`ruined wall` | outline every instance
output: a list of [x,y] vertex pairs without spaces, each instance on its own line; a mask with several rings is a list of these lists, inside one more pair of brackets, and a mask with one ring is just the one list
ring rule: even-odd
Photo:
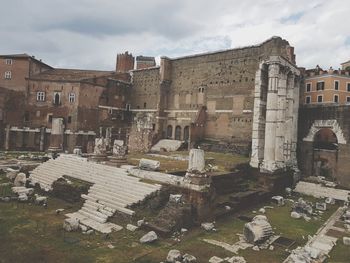
[[[162,127],[162,134],[166,136],[168,125],[172,126],[173,131],[178,127],[183,129],[194,121],[199,109],[206,105],[208,114],[204,130],[206,138],[233,142],[248,146],[251,140],[253,100],[255,74],[261,61],[272,55],[280,55],[290,60],[294,60],[294,54],[287,41],[277,37],[269,40],[260,45],[255,46],[205,54],[201,54],[174,59],[162,58],[160,69],[134,71],[133,82],[134,97],[132,99],[132,105],[140,108],[151,109],[156,109],[157,96],[163,89],[161,85],[164,81],[168,83],[164,89],[165,95],[160,97],[160,101],[166,101],[164,108],[159,108],[165,112]],[[164,76],[159,84],[158,74]],[[184,137],[182,131],[180,139]]]
[[[313,149],[313,137],[308,139],[311,128],[316,120],[335,120],[337,125],[332,124],[334,121],[329,122],[325,121],[323,125],[322,124],[317,128],[329,128],[336,132],[339,147],[337,152],[335,153],[336,157],[336,170],[335,179],[344,187],[350,188],[350,178],[349,174],[350,166],[349,160],[350,154],[350,147],[349,143],[350,137],[350,105],[338,106],[316,105],[318,106],[305,105],[299,109],[298,143],[298,160],[299,166],[304,176],[309,176],[313,175],[314,169],[313,165],[314,165],[313,161],[317,156]],[[334,126],[337,126],[335,131]]]

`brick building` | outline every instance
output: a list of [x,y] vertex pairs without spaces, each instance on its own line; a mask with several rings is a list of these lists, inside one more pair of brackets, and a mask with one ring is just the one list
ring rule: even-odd
[[35,58],[34,56],[30,56],[27,54],[14,54],[12,55],[0,55],[0,86],[11,90],[25,92],[27,88],[26,78],[31,77],[32,75],[52,69],[52,67]]

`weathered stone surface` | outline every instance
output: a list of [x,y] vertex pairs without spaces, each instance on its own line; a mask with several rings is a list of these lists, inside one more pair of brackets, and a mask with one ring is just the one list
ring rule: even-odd
[[243,232],[245,238],[248,242],[253,244],[264,240],[271,236],[273,233],[272,227],[271,226],[267,219],[267,217],[262,215],[257,215],[259,216],[255,216],[251,222],[245,224],[243,231]]
[[36,194],[35,195],[35,204],[42,205],[47,203],[47,197],[45,196],[40,196]]
[[279,206],[283,206],[284,204],[284,198],[281,196],[273,196],[271,199]]
[[141,169],[155,171],[159,169],[160,167],[160,162],[155,160],[146,159],[142,158],[139,162],[139,168]]
[[177,203],[175,204],[181,203],[182,197],[182,195],[180,194],[170,194],[169,198],[169,202],[170,202]]
[[193,255],[188,254],[184,254],[183,257],[183,263],[192,263],[197,262],[196,256],[195,258]]
[[71,218],[66,218],[63,223],[63,227],[67,232],[76,231],[79,229],[79,220]]
[[173,249],[169,251],[167,257],[166,262],[173,263],[177,262],[175,261],[180,261],[182,260],[182,256],[180,251],[175,249]]
[[209,259],[209,263],[220,263],[224,262],[224,259],[221,258],[216,256],[214,256]]
[[183,145],[183,141],[177,140],[161,139],[159,142],[152,146],[151,151],[154,152],[159,152],[163,151],[170,152],[176,151]]
[[203,223],[202,222],[201,227],[207,231],[210,231],[214,229],[215,227],[216,226],[212,223]]
[[153,231],[151,231],[149,232],[142,237],[141,237],[139,241],[141,242],[139,243],[151,243],[157,240],[158,238],[157,234]]
[[124,141],[122,140],[114,140],[112,152],[114,156],[119,157],[124,157],[126,153],[126,146],[124,146]]
[[26,182],[27,178],[26,180],[26,175],[23,173],[18,173],[14,181],[14,185],[17,186],[25,186]]
[[127,224],[126,229],[132,232],[136,231],[138,228],[138,227],[131,224]]
[[21,171],[10,168],[7,168],[6,171],[6,177],[12,180],[14,180],[19,172]]
[[96,138],[95,141],[94,151],[94,155],[105,155],[106,153],[106,146],[105,139],[103,138]]
[[186,170],[190,173],[204,173],[205,171],[205,160],[204,151],[201,149],[191,149],[189,155],[189,159],[188,170]]
[[301,218],[303,216],[297,212],[293,211],[291,213],[291,217],[297,219]]
[[145,220],[142,219],[137,221],[137,226],[140,227],[145,223]]
[[23,193],[21,193],[20,195],[19,193],[18,200],[19,201],[23,202],[28,201],[28,197],[27,194]]
[[245,261],[244,257],[236,256],[233,257],[227,260],[229,263],[246,263],[246,259]]
[[349,246],[350,246],[350,237],[343,237],[343,244]]
[[315,206],[317,210],[326,211],[327,210],[327,206],[326,203],[324,203],[316,202]]

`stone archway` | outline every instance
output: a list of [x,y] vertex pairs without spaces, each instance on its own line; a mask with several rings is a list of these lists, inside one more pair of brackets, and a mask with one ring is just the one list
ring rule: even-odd
[[336,136],[339,144],[345,144],[347,143],[344,136],[343,132],[340,126],[337,121],[338,120],[333,119],[331,120],[315,120],[310,129],[307,135],[303,140],[304,141],[309,142],[313,142],[316,134],[320,130],[324,128],[328,128],[332,130],[332,131]]
[[172,133],[173,129],[172,125],[168,125],[167,128],[166,138],[169,139],[173,138],[172,137]]
[[315,176],[322,176],[329,180],[334,180],[337,175],[338,151],[338,140],[336,135],[331,128],[321,128],[315,133],[313,140],[313,147],[312,174]]
[[176,126],[175,131],[175,140],[181,140],[181,126]]

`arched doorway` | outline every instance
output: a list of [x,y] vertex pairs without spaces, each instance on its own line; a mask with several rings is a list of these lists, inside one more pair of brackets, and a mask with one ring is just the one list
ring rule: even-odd
[[185,126],[184,128],[183,135],[183,139],[184,141],[188,141],[189,139],[189,126]]
[[168,125],[167,128],[166,138],[171,139],[172,137],[172,131],[173,129],[171,125]]
[[336,134],[329,128],[322,128],[316,132],[314,137],[313,144],[313,176],[322,176],[330,180],[334,180],[337,174],[338,148],[338,140]]
[[175,131],[175,140],[181,140],[181,127],[180,126],[176,126]]

